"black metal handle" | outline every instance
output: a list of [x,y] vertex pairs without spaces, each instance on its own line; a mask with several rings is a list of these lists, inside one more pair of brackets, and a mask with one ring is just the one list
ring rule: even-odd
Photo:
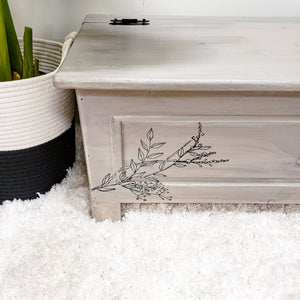
[[149,25],[150,23],[150,21],[145,19],[140,20],[136,19],[116,19],[116,18],[110,21],[111,26],[112,25]]

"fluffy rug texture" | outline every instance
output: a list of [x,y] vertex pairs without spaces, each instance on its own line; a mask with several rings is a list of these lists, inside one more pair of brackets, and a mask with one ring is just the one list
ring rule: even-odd
[[124,216],[122,222],[105,221],[97,224],[90,216],[89,211],[87,179],[80,134],[77,127],[78,146],[76,163],[62,183],[53,187],[51,191],[32,201],[6,201],[0,208],[0,299],[257,299],[300,299],[300,207],[295,205],[178,205],[174,204],[158,205],[123,205]]

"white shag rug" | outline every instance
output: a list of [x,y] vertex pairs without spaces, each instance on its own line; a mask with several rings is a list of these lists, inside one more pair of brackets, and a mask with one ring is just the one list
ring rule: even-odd
[[105,221],[97,224],[89,215],[87,180],[79,131],[77,127],[77,134],[79,138],[77,161],[64,181],[52,188],[50,192],[32,201],[6,201],[0,208],[0,299],[152,299],[300,299],[300,207],[295,205],[171,205],[127,205],[123,207],[124,216],[122,222]]

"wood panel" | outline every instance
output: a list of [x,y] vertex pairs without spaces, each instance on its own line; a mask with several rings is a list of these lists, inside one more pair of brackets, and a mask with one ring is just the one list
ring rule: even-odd
[[[300,136],[300,117],[294,117],[206,117],[202,116],[194,117],[185,116],[179,117],[155,117],[119,116],[114,119],[122,127],[122,131],[113,132],[113,137],[119,148],[120,154],[116,148],[113,160],[119,164],[117,168],[128,166],[131,159],[139,163],[138,148],[141,155],[146,155],[146,150],[141,146],[140,139],[147,143],[146,134],[151,127],[154,133],[153,144],[161,142],[166,143],[158,149],[152,148],[148,155],[153,157],[157,153],[164,153],[157,158],[147,159],[151,162],[157,161],[156,165],[143,168],[148,172],[154,172],[163,161],[170,165],[179,155],[173,156],[169,161],[165,159],[175,151],[180,149],[185,143],[190,142],[182,149],[186,154],[179,161],[196,162],[195,156],[198,152],[206,155],[211,152],[217,152],[204,158],[204,164],[197,163],[179,164],[167,170],[164,174],[170,178],[177,177],[177,181],[181,178],[227,178],[300,178],[300,140],[295,140],[295,136]],[[189,149],[194,143],[191,137],[197,135],[199,121],[202,126],[202,134],[201,141],[204,150],[198,150],[190,155]],[[218,163],[218,160],[228,160],[230,161]],[[122,133],[122,137],[117,136]],[[213,163],[208,164],[209,160]]]
[[[77,96],[85,149],[90,187],[94,188],[100,185],[108,173],[114,174],[121,166],[130,165],[131,158],[138,162],[137,152],[141,138],[145,139],[146,132],[152,127],[154,133],[153,142],[167,142],[163,152],[168,153],[179,146],[196,133],[199,120],[204,128],[203,144],[212,146],[211,150],[216,152],[216,158],[230,160],[215,166],[200,168],[196,166],[168,170],[168,176],[159,181],[173,197],[171,203],[198,203],[202,202],[231,203],[300,203],[299,150],[299,139],[300,95],[296,93],[232,93],[186,92],[188,93],[133,91],[128,92],[79,90]],[[120,218],[120,203],[136,203],[144,200],[138,199],[132,189],[117,185],[109,192],[91,190],[91,197],[94,216],[99,220],[108,217],[115,219]],[[170,202],[161,199],[152,193],[146,200],[153,203]],[[114,178],[112,183],[116,183],[118,178]]]

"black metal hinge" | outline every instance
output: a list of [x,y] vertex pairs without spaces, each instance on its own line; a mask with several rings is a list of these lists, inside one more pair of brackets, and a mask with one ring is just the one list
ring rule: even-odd
[[145,19],[140,20],[136,19],[116,19],[116,18],[110,21],[111,26],[112,25],[149,25],[150,23],[150,21]]

